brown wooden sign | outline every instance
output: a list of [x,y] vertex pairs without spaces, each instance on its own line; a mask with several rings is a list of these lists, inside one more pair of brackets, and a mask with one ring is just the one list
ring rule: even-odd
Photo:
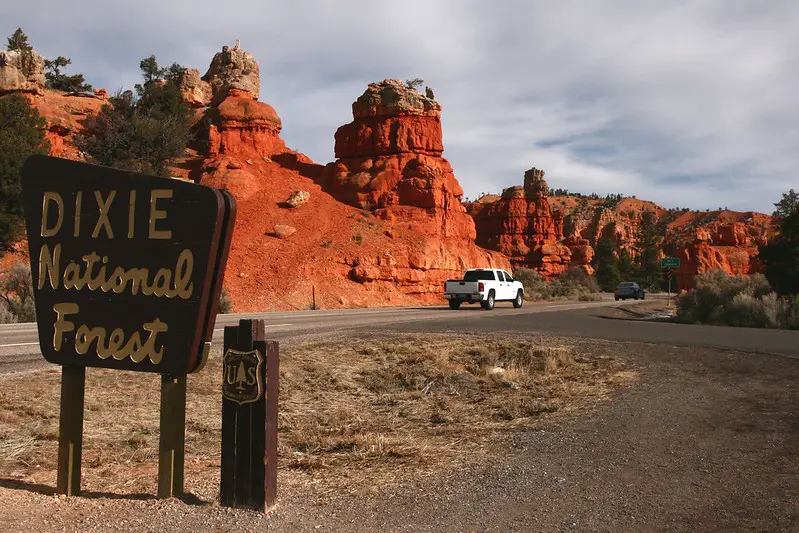
[[170,376],[182,376],[197,369],[210,342],[235,215],[235,199],[225,191],[178,180],[148,176],[51,157],[33,156],[24,165],[22,184],[41,350],[46,360],[61,365],[110,368],[161,373]]

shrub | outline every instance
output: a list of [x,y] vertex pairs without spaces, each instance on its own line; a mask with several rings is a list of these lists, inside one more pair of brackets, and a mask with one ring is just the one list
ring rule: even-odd
[[734,276],[720,270],[699,274],[696,279],[696,288],[678,298],[678,321],[685,323],[701,323],[742,327],[799,329],[799,299],[780,298],[772,289],[765,277],[760,274],[749,276]]
[[561,299],[579,299],[583,301],[594,301],[600,299],[599,292],[599,287],[595,278],[578,267],[571,267],[556,280],[549,282],[542,276],[531,269],[522,267],[514,270],[514,279],[521,282],[524,286],[525,298],[530,301]]
[[226,288],[223,287],[220,296],[218,306],[218,314],[224,314],[231,313],[233,310],[233,303]]
[[523,267],[519,267],[513,273],[513,278],[523,284],[525,296],[525,299],[532,301],[542,300],[545,299],[548,292],[547,282],[542,276],[532,269]]
[[32,322],[36,320],[35,308],[33,294],[33,288],[30,267],[22,263],[17,263],[0,277],[0,298],[9,313],[14,316],[16,322]]
[[76,138],[76,145],[96,163],[126,170],[168,176],[170,165],[183,154],[191,138],[192,109],[183,101],[179,84],[180,65],[174,64],[167,69],[160,69],[152,56],[139,63],[146,83],[136,85],[137,96],[130,90],[118,93],[103,107],[98,115],[91,117],[87,131]]
[[0,324],[4,324],[15,323],[17,322],[16,316],[12,313],[4,301],[0,300]]
[[759,298],[771,292],[771,288],[764,276],[758,274],[751,276],[732,276],[721,270],[716,270],[699,274],[695,279],[696,287],[678,299],[678,320],[689,323],[708,323],[711,316],[717,309],[729,305],[737,294],[746,294],[755,298]]

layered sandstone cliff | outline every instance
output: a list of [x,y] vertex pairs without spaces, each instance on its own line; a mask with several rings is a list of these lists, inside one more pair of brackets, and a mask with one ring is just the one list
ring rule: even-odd
[[771,217],[760,213],[746,212],[721,211],[704,213],[687,213],[668,223],[665,246],[666,253],[680,259],[681,263],[680,268],[674,271],[678,289],[689,289],[693,287],[693,280],[697,273],[720,269],[731,274],[750,274],[762,272],[762,265],[758,259],[759,246],[766,244],[774,234]]
[[562,213],[564,218],[564,231],[568,240],[580,238],[595,246],[601,237],[610,237],[619,248],[624,248],[634,256],[636,239],[644,213],[649,212],[653,214],[658,225],[662,230],[664,255],[681,258],[681,266],[675,273],[677,289],[691,289],[696,274],[716,269],[720,269],[732,274],[750,274],[760,272],[763,267],[757,259],[759,245],[766,244],[773,235],[771,216],[754,212],[667,210],[651,202],[632,198],[613,200],[572,196],[559,196],[550,198],[551,205]]
[[510,264],[502,255],[484,250],[475,245],[476,232],[474,222],[461,202],[463,192],[448,161],[442,157],[443,148],[440,104],[432,98],[404,85],[401,81],[388,79],[371,85],[353,104],[353,122],[339,128],[335,135],[336,161],[328,165],[322,182],[325,190],[344,203],[360,208],[393,227],[389,232],[392,238],[402,235],[413,235],[418,243],[393,261],[386,261],[379,256],[359,255],[354,262],[351,277],[362,282],[389,281],[398,274],[404,281],[418,285],[408,289],[418,293],[439,294],[444,280],[460,276],[466,268],[492,267],[509,268]]

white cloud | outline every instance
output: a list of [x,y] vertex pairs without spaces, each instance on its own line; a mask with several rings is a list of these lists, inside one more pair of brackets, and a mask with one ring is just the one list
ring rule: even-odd
[[90,82],[112,90],[138,81],[137,61],[153,52],[164,62],[177,61],[204,71],[216,50],[236,39],[261,62],[262,99],[275,107],[283,120],[286,143],[323,163],[333,158],[333,134],[337,127],[351,120],[351,103],[371,80],[423,77],[443,104],[445,155],[451,162],[468,196],[521,183],[524,170],[533,166],[546,169],[551,186],[598,193],[621,191],[664,204],[698,208],[723,206],[770,211],[782,190],[799,187],[799,105],[795,104],[799,88],[799,3],[791,0],[757,3],[722,0],[641,2],[637,0],[483,1],[454,0],[387,2],[348,0],[305,2],[170,2],[142,0],[133,5],[74,0],[68,3],[34,0],[0,7],[1,30],[8,34],[21,25],[42,54],[71,56],[74,69],[85,73]]

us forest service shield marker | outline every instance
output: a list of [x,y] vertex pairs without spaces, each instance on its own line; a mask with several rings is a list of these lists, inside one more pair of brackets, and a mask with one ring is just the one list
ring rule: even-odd
[[240,405],[257,402],[263,396],[264,388],[262,367],[264,363],[264,356],[257,350],[244,352],[229,348],[223,356],[223,397]]

